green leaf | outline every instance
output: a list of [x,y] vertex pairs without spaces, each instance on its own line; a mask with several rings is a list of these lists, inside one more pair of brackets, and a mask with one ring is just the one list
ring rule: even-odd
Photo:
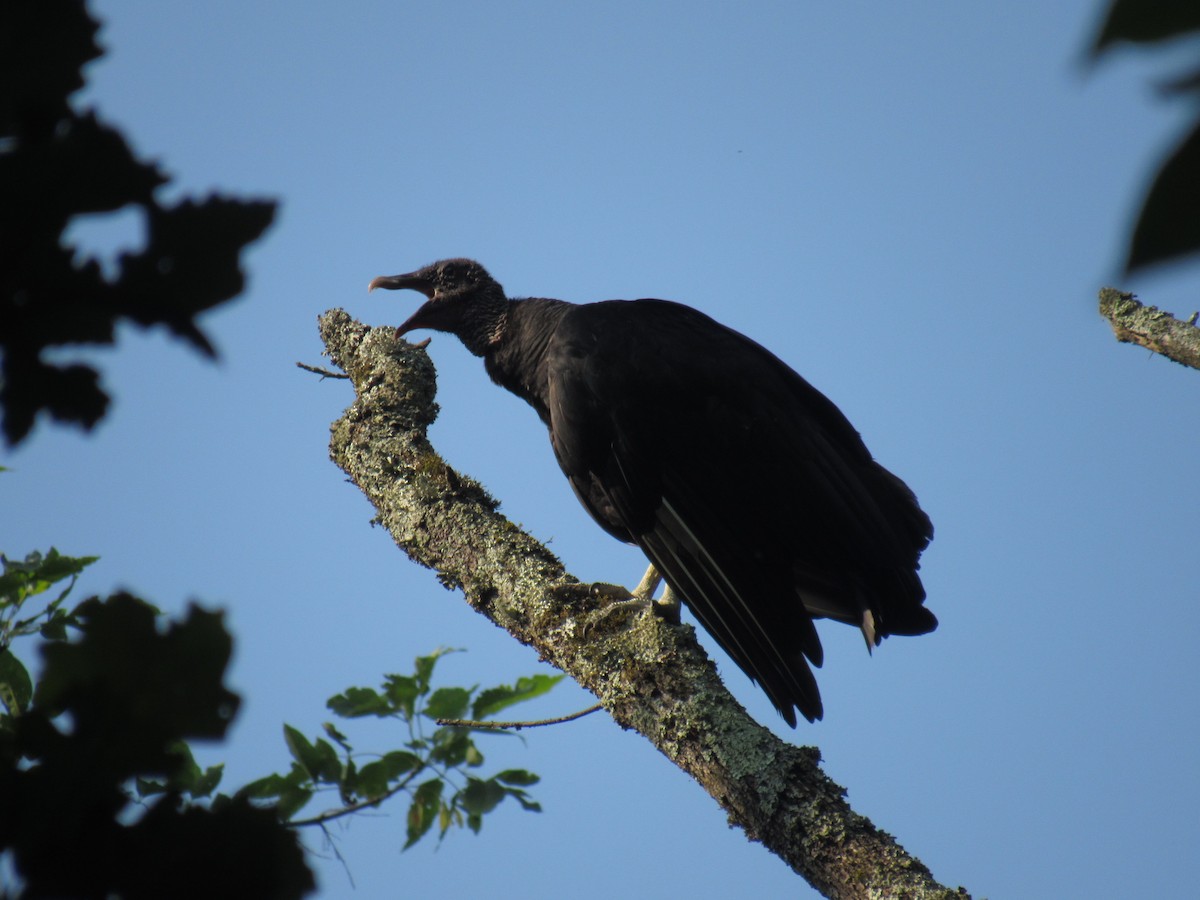
[[69,613],[56,608],[50,611],[50,615],[46,622],[42,625],[39,631],[41,637],[50,641],[63,641],[67,639],[67,626],[79,627],[79,622],[73,612]]
[[194,799],[210,796],[220,783],[223,776],[224,764],[219,764],[205,769],[202,775],[193,782],[189,792]]
[[405,751],[392,751],[385,754],[380,761],[385,767],[389,780],[394,780],[401,775],[419,770],[424,764],[420,757]]
[[464,762],[467,766],[474,767],[482,766],[485,758],[474,742],[470,742],[467,747],[464,758]]
[[167,749],[171,762],[168,778],[164,782],[157,779],[136,778],[136,786],[140,797],[172,791],[188,796],[193,800],[209,796],[220,783],[223,773],[223,763],[202,770],[195,761],[190,747],[182,740],[171,741]]
[[291,755],[310,775],[317,764],[315,756],[315,750],[305,736],[297,729],[285,723],[283,727],[285,738],[285,742]]
[[95,562],[100,557],[70,557],[60,554],[52,547],[45,555],[35,551],[27,555],[24,561],[18,563],[3,557],[3,572],[0,576],[0,608],[9,605],[18,607],[29,597],[42,593],[58,581],[76,576],[87,566]]
[[476,814],[481,816],[491,811],[504,799],[506,792],[504,788],[493,779],[483,780],[469,777],[467,785],[459,794],[459,801],[468,814]]
[[430,682],[435,665],[438,658],[441,654],[437,650],[435,653],[429,656],[419,657],[415,660],[414,675],[414,680],[417,686],[419,694],[423,694],[428,691]]
[[389,788],[389,779],[387,767],[383,761],[375,761],[364,766],[358,771],[353,788],[356,794],[367,800],[375,800],[386,794]]
[[489,717],[510,706],[545,694],[564,679],[564,675],[555,675],[537,674],[532,676],[519,678],[515,686],[501,685],[486,689],[479,694],[472,707],[472,718],[479,720]]
[[432,693],[424,707],[423,714],[430,719],[458,719],[464,716],[470,703],[471,691],[461,687],[445,687],[437,690]]
[[361,687],[351,687],[341,694],[329,698],[326,705],[334,713],[344,718],[353,718],[371,715],[382,717],[392,715],[394,711],[393,707],[373,689]]
[[520,769],[509,769],[498,773],[493,777],[498,781],[507,785],[513,785],[525,787],[539,783],[540,779],[536,774]]
[[542,808],[540,804],[529,799],[527,792],[517,788],[506,788],[506,793],[514,798],[526,811],[537,812],[542,812]]
[[385,692],[388,700],[394,709],[402,712],[405,720],[411,720],[414,714],[415,701],[423,692],[416,678],[411,676],[392,675],[385,676]]
[[273,800],[297,786],[295,780],[274,773],[249,783],[241,788],[235,793],[235,797],[240,798],[262,800]]
[[347,737],[338,730],[332,723],[327,722],[323,724],[323,729],[328,736],[335,741],[348,753],[352,751],[352,748],[348,741]]
[[7,648],[0,649],[0,700],[4,705],[9,715],[14,716],[20,715],[27,710],[33,694],[33,685],[27,670],[20,660]]
[[234,794],[234,799],[268,801],[273,802],[278,816],[283,820],[289,819],[309,801],[313,793],[306,775],[300,767],[295,766],[287,777],[274,773],[243,786]]
[[437,819],[444,782],[439,778],[434,778],[421,784],[414,793],[414,798],[407,815],[407,839],[402,849],[407,850],[427,833]]
[[284,724],[285,742],[294,759],[315,782],[335,783],[340,780],[342,768],[341,762],[332,746],[321,738],[314,744],[308,741],[303,734],[293,727]]
[[144,798],[165,793],[168,789],[166,783],[151,779],[145,779],[140,777],[135,779],[135,788],[139,798]]
[[292,818],[297,813],[311,800],[313,793],[311,789],[296,785],[289,785],[279,796],[276,806],[276,812],[281,820],[286,821]]
[[343,772],[342,762],[336,751],[331,744],[323,739],[318,739],[315,745],[318,761],[318,768],[315,774],[318,781],[329,783],[337,783],[341,781]]
[[172,764],[167,783],[169,789],[182,792],[190,790],[191,786],[201,777],[201,771],[187,743],[181,740],[176,740],[171,742],[167,749],[172,760]]
[[414,665],[414,677],[419,694],[423,695],[428,692],[433,671],[437,662],[442,656],[455,652],[461,652],[453,648],[437,648],[432,654],[416,658]]
[[85,568],[98,560],[99,556],[77,557],[71,557],[60,554],[53,546],[47,553],[38,569],[39,577],[46,579],[53,583],[81,573]]
[[424,767],[424,762],[417,755],[404,751],[393,751],[383,755],[379,760],[366,765],[359,771],[355,784],[355,789],[358,794],[368,799],[374,799],[384,795],[400,777],[418,771]]
[[463,764],[466,760],[470,749],[474,746],[468,730],[455,728],[439,728],[433,736],[433,746],[429,753],[429,760],[450,767],[455,767]]

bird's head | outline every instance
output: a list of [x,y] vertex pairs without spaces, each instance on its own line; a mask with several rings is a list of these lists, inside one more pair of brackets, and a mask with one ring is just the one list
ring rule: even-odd
[[398,337],[418,329],[430,329],[455,334],[473,354],[481,356],[502,337],[507,316],[508,302],[502,288],[479,263],[469,259],[456,258],[439,261],[407,274],[377,277],[370,282],[369,290],[380,288],[391,290],[410,289],[418,291],[428,298],[395,332]]

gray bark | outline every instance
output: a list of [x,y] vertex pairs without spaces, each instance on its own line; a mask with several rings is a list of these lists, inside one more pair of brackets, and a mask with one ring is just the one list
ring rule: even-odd
[[820,771],[818,749],[787,744],[753,721],[725,688],[690,628],[623,607],[609,615],[595,615],[614,601],[572,577],[550,551],[496,511],[498,504],[477,482],[452,470],[428,442],[425,432],[436,416],[434,367],[424,349],[395,338],[390,328],[368,328],[337,309],[320,318],[320,331],[330,357],[352,379],[357,399],[331,427],[330,455],[368,497],[399,547],[415,562],[435,570],[444,586],[461,589],[470,605],[594,693],[621,727],[639,732],[718,801],[732,823],[782,859],[815,888],[830,898],[968,898],[965,889],[951,890],[937,883],[924,865],[847,805],[845,791]]
[[1139,345],[1186,366],[1200,369],[1200,330],[1195,324],[1197,317],[1195,313],[1187,320],[1181,320],[1153,306],[1145,306],[1131,293],[1124,293],[1112,288],[1104,288],[1099,292],[1101,314],[1109,321],[1118,340]]

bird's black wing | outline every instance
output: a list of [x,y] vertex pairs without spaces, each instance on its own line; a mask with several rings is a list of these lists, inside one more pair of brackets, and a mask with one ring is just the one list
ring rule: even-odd
[[795,724],[794,706],[811,721],[823,713],[818,690],[805,659],[819,666],[823,657],[812,616],[828,616],[862,626],[869,640],[891,633],[923,633],[937,622],[921,605],[924,595],[916,572],[917,558],[931,536],[930,524],[903,483],[874,463],[858,435],[833,404],[764,348],[692,309],[664,301],[602,302],[573,308],[560,322],[544,360],[551,436],[557,458],[584,506],[610,534],[638,543],[704,627],[744,671],[757,681],[789,722]]

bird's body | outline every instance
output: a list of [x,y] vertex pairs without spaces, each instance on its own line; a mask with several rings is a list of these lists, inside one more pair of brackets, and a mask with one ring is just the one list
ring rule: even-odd
[[429,299],[398,331],[432,328],[457,334],[471,351],[483,357],[491,379],[529,402],[547,427],[557,460],[582,504],[606,532],[639,546],[704,627],[748,675],[759,683],[788,723],[795,725],[795,708],[810,720],[822,717],[821,699],[807,661],[820,667],[823,653],[812,618],[828,617],[860,627],[870,646],[889,634],[922,634],[937,627],[917,573],[919,555],[932,537],[931,524],[904,483],[874,461],[858,434],[837,407],[768,350],[690,307],[663,300],[606,301],[579,305],[544,299],[508,299],[481,266],[469,260],[445,260],[408,275],[376,279],[371,286],[421,289]]

